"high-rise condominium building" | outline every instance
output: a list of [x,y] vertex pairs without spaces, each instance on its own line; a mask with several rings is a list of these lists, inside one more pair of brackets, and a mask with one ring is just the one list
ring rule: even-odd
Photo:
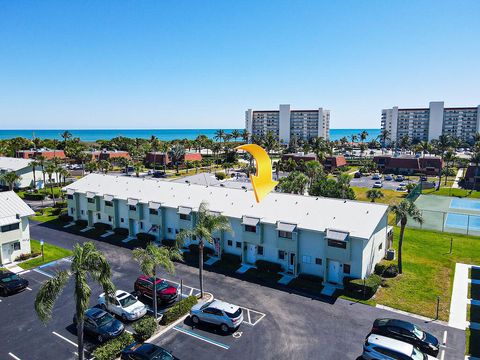
[[269,132],[273,133],[282,143],[289,143],[290,139],[294,136],[298,139],[307,140],[314,137],[321,137],[325,139],[329,139],[330,115],[330,110],[326,110],[322,108],[311,110],[291,110],[290,104],[281,104],[278,110],[256,110],[248,109],[245,114],[245,126],[247,130],[251,135],[264,136]]
[[473,137],[480,129],[480,105],[476,107],[462,107],[448,108],[444,107],[444,102],[430,102],[429,108],[400,108],[396,107],[382,110],[381,123],[382,130],[388,130],[389,136],[387,143],[394,141],[397,142],[401,139],[406,136],[413,141],[430,141],[437,138],[441,135],[450,135],[466,141],[471,141]]

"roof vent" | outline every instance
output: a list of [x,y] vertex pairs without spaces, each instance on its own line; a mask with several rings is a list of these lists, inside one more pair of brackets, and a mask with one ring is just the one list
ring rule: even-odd
[[308,217],[309,213],[309,212],[307,212],[306,214]]
[[344,203],[347,203],[346,199],[345,201],[344,199]]
[[316,197],[316,201],[317,200],[320,198]]
[[369,214],[369,213],[368,209],[366,213]]

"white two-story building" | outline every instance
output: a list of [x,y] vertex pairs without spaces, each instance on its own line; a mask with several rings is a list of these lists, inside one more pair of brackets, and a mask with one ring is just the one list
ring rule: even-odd
[[196,213],[201,202],[206,201],[211,212],[225,215],[229,220],[234,233],[214,234],[217,242],[214,248],[219,256],[222,252],[239,255],[243,263],[254,264],[258,260],[266,260],[281,264],[284,271],[293,275],[304,273],[320,276],[327,282],[341,285],[344,276],[363,278],[372,273],[375,265],[384,257],[387,247],[388,207],[380,204],[278,193],[272,193],[259,203],[255,201],[254,192],[237,189],[169,182],[160,180],[96,174],[91,174],[64,188],[67,193],[69,214],[76,220],[86,220],[91,227],[97,222],[110,224],[114,228],[127,228],[131,237],[141,232],[154,234],[158,240],[174,239],[181,230],[195,227]]
[[0,264],[4,265],[13,261],[20,255],[30,253],[30,237],[28,216],[34,215],[32,209],[13,191],[0,192]]

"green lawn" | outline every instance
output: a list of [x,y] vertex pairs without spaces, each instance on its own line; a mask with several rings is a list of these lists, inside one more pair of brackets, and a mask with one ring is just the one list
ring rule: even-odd
[[[41,256],[33,259],[28,260],[19,264],[20,267],[24,269],[29,269],[37,267],[46,263],[60,259],[72,255],[72,251],[46,243],[44,245],[44,262]],[[41,246],[39,241],[31,239],[31,248],[32,252],[41,252]]]
[[43,214],[38,216],[36,215],[31,217],[31,219],[40,222],[45,222],[52,221],[58,219],[58,216],[60,215],[54,215],[52,212],[56,209],[49,207],[43,209]]
[[[480,264],[480,239],[470,236],[445,233],[406,228],[403,250],[403,274],[387,281],[387,287],[380,289],[375,297],[375,301],[380,304],[433,318],[435,317],[435,312],[437,296],[440,296],[439,318],[446,321],[448,320],[455,265],[458,262],[469,264]],[[395,228],[394,248],[398,243],[399,228]],[[451,237],[453,237],[453,253],[448,255]]]
[[[395,191],[396,190],[380,189],[380,190],[384,195],[384,197],[376,200],[376,202],[385,204],[392,205],[396,204],[400,202],[406,197],[407,193]],[[367,198],[367,191],[372,189],[367,188],[359,187],[352,186],[356,196],[356,200],[363,201],[372,201]]]
[[435,188],[433,189],[422,190],[422,194],[429,195],[452,196],[459,197],[476,198],[480,198],[480,191],[473,191],[462,189],[454,189],[446,187],[443,187],[439,189],[441,190],[436,191]]
[[[51,191],[50,187],[47,186],[47,188],[37,190],[39,194],[44,194],[48,196],[51,196]],[[54,194],[56,199],[58,199],[62,196],[61,187],[55,187],[53,188]],[[25,194],[25,191],[23,190],[19,191],[18,190],[17,194],[19,197],[23,199]]]

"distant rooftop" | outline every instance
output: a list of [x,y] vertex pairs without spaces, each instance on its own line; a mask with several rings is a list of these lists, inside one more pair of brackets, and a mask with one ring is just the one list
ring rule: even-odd
[[28,159],[19,158],[5,157],[0,157],[0,170],[9,171],[17,171],[24,168],[29,166],[32,160]]

